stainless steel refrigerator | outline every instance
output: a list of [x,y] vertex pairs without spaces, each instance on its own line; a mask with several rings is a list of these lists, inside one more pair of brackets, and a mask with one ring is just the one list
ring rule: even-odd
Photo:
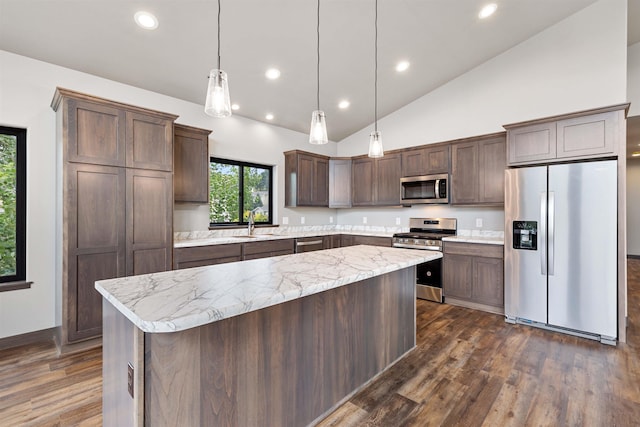
[[528,324],[596,339],[604,343],[614,344],[617,337],[617,160],[599,161],[510,169],[505,172],[505,313],[507,322]]

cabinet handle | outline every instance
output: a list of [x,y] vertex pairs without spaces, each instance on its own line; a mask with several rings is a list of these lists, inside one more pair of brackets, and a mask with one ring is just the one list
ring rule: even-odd
[[306,246],[319,244],[323,244],[323,240],[314,240],[314,241],[296,242],[296,246]]

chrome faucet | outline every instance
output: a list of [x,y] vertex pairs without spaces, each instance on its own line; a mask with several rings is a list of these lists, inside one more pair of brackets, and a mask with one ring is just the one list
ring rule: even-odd
[[248,235],[251,236],[253,235],[253,232],[255,228],[255,221],[254,216],[255,214],[253,210],[249,212],[248,221]]

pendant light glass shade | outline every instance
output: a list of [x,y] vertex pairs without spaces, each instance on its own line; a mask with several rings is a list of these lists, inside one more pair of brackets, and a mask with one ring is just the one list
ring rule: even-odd
[[326,125],[325,114],[322,110],[317,110],[312,113],[311,127],[310,132],[309,143],[319,145],[328,143],[328,139]]
[[381,132],[375,131],[370,133],[369,148],[368,157],[373,158],[379,158],[384,156],[384,152],[382,142]]
[[220,118],[231,116],[232,113],[228,85],[227,74],[222,70],[216,69],[212,69],[210,73],[205,108],[205,113],[210,116]]

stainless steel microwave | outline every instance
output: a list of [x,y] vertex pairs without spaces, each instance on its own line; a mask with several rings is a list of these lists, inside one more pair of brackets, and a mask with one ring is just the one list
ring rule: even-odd
[[449,203],[448,190],[448,174],[408,177],[401,178],[401,202],[403,205],[422,204],[445,204]]

